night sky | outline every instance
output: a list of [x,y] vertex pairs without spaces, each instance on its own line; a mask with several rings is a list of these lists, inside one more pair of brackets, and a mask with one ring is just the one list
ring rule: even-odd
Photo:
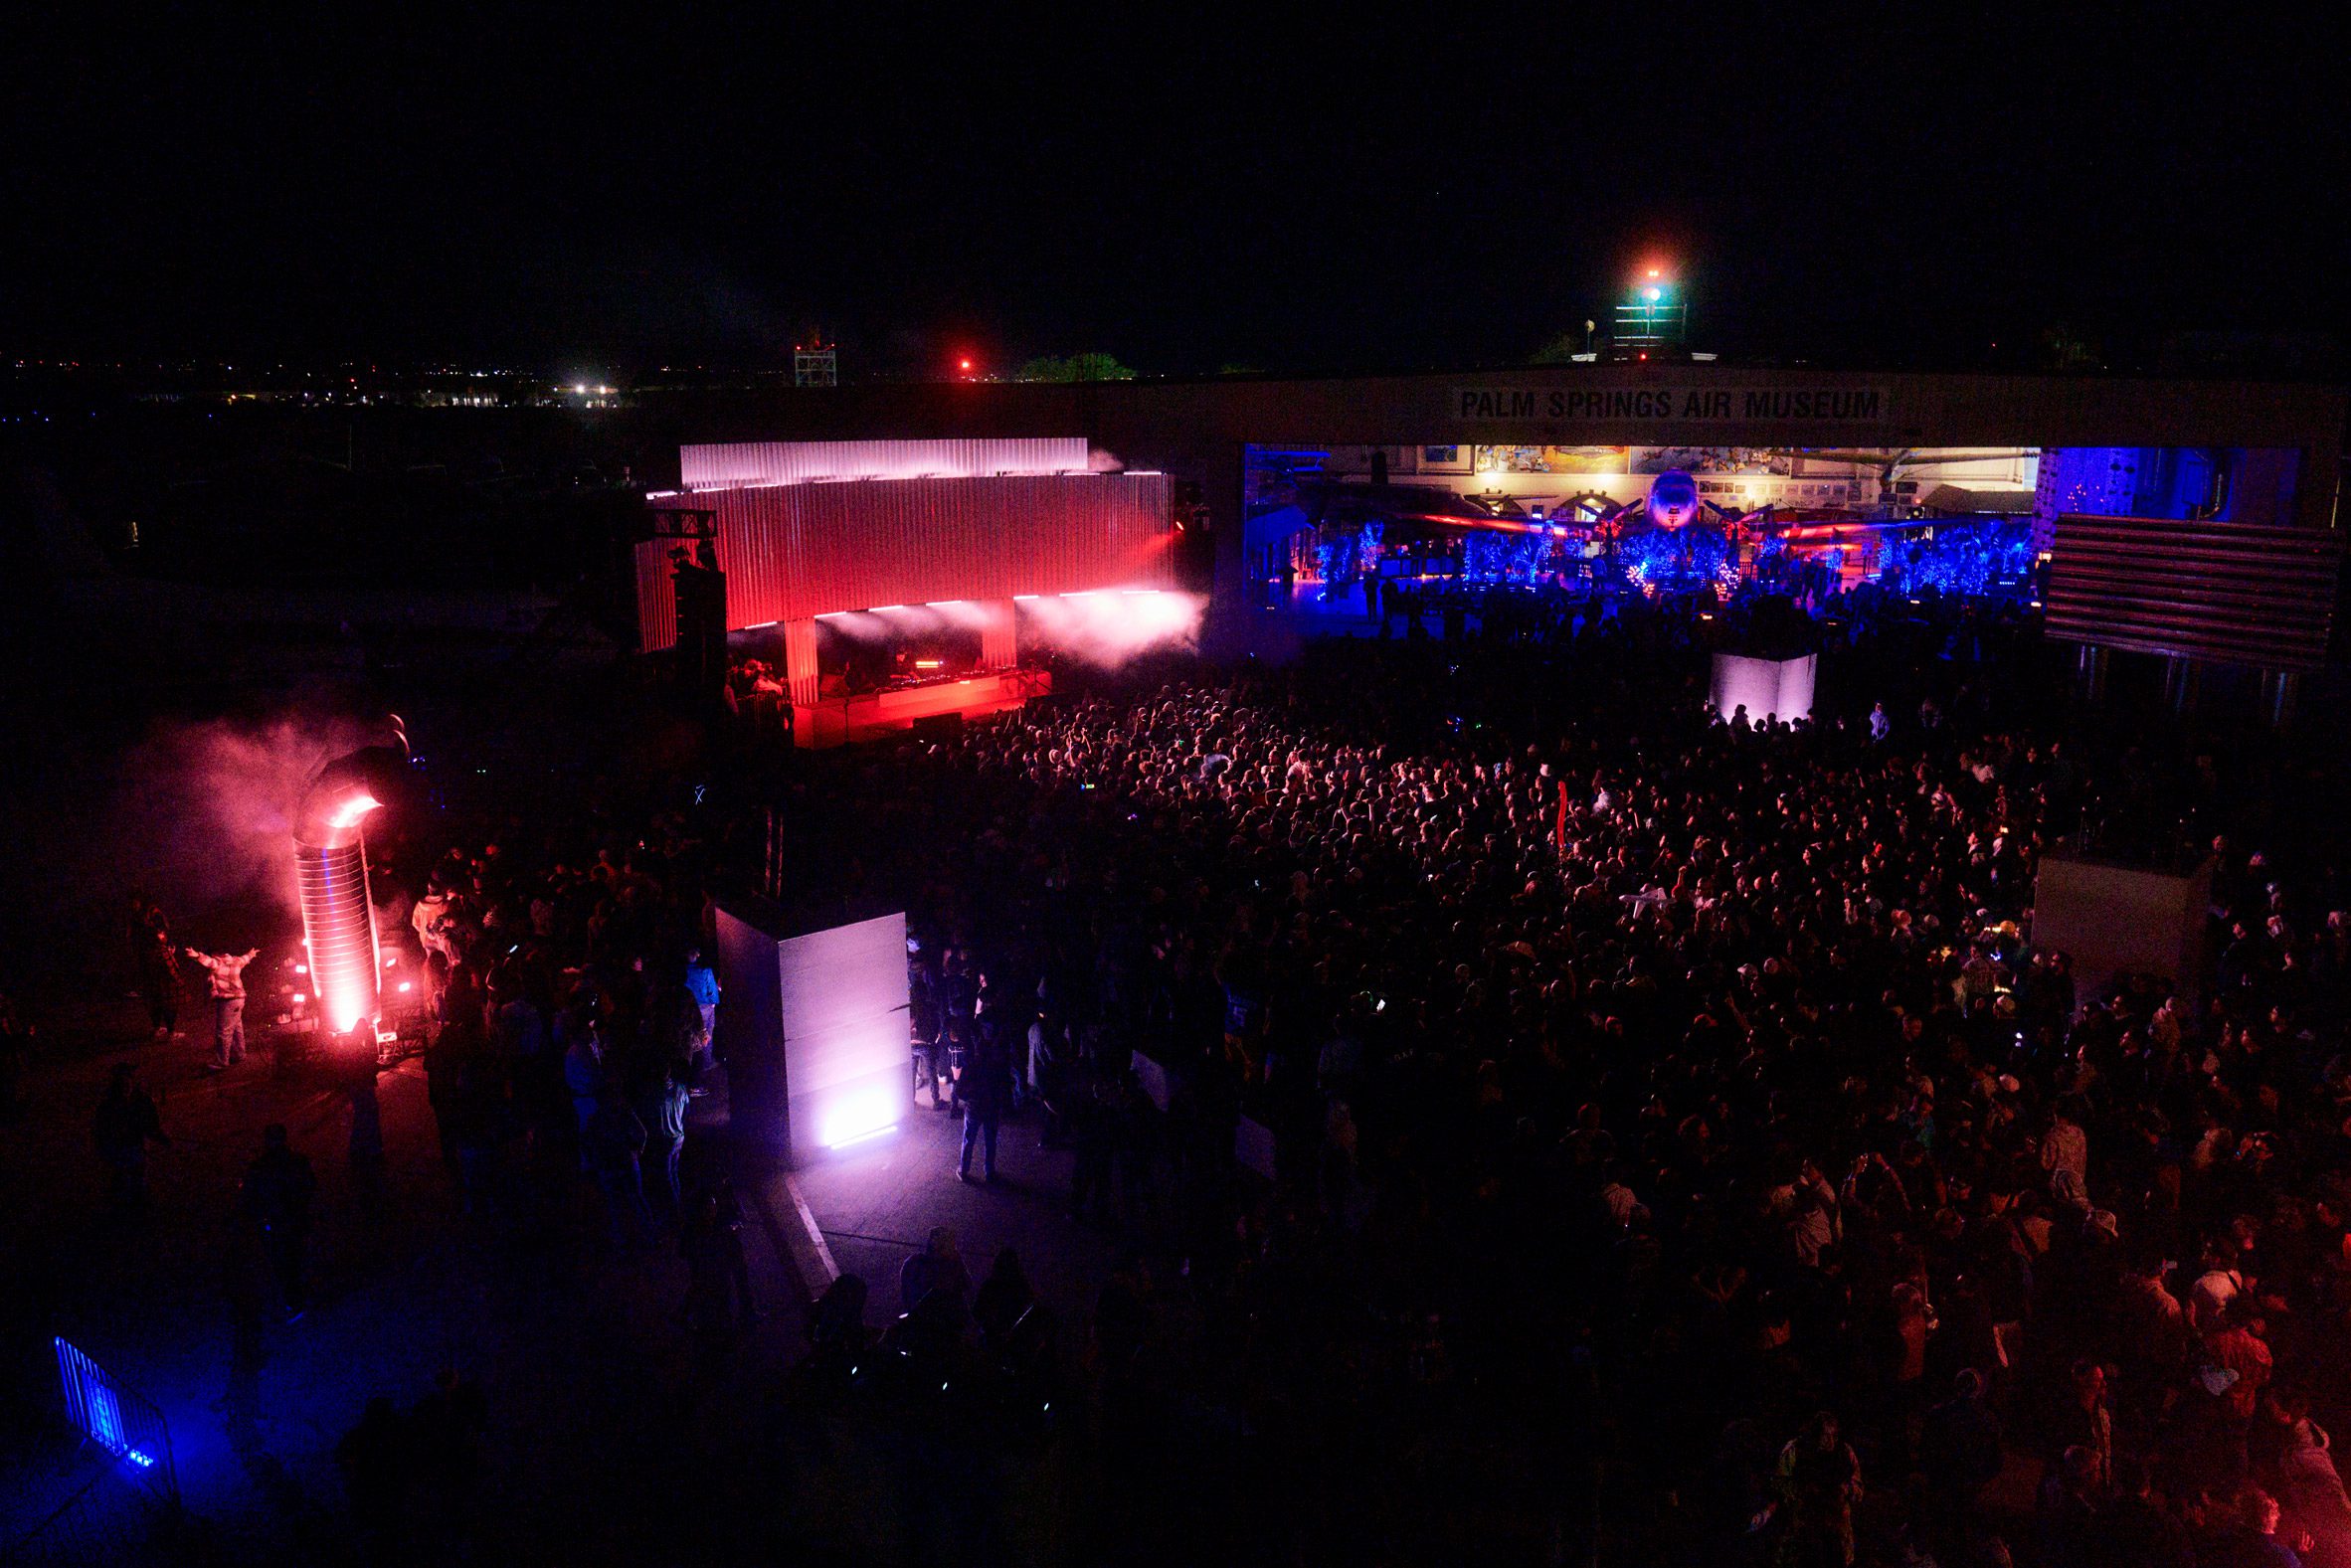
[[972,348],[994,369],[1035,353],[1104,349],[1148,373],[1514,362],[1604,308],[1632,261],[1655,255],[1683,265],[1700,348],[1891,363],[1978,363],[2062,323],[2123,364],[2178,328],[2341,334],[2343,84],[2334,45],[2245,7],[2058,25],[2052,10],[1897,34],[1881,9],[1846,22],[1774,8],[1715,22],[1647,7],[1555,8],[1515,24],[1430,9],[1406,32],[1340,11],[1313,25],[1205,22],[1153,7],[1144,26],[1082,26],[1063,11],[970,13],[951,27],[924,13],[781,6],[723,16],[672,5],[626,26],[576,9],[446,17],[407,8],[372,26],[320,7],[287,32],[183,6],[168,20],[64,8],[8,24],[7,286],[0,290],[0,349],[20,355],[342,358],[623,368],[673,359],[768,365],[812,322],[842,341],[851,373],[921,374]]

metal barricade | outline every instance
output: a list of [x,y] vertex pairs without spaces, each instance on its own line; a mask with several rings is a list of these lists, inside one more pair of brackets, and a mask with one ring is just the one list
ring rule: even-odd
[[152,1400],[112,1376],[74,1345],[57,1336],[55,1343],[68,1421],[87,1440],[117,1460],[124,1473],[167,1501],[178,1502],[178,1488],[169,1433],[163,1414]]

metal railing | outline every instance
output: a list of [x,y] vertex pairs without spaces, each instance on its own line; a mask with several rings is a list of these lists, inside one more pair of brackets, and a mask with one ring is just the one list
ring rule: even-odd
[[177,1503],[179,1496],[168,1426],[158,1406],[144,1395],[115,1378],[62,1336],[54,1339],[69,1425],[114,1459],[124,1474],[168,1502]]

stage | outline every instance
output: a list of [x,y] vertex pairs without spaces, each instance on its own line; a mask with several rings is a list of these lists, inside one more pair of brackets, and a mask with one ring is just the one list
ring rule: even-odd
[[872,740],[912,728],[920,721],[956,715],[968,719],[1018,709],[1027,700],[1051,693],[1051,672],[1039,669],[1004,669],[956,679],[824,699],[792,707],[795,746],[807,749],[822,749]]

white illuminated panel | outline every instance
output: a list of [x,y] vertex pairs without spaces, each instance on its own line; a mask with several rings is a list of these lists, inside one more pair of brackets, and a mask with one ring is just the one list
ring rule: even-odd
[[1759,724],[1771,716],[1788,723],[1810,719],[1814,695],[1817,655],[1781,660],[1718,653],[1714,655],[1711,701],[1726,723],[1739,706],[1744,705],[1749,722]]
[[1091,455],[1086,437],[738,442],[681,445],[681,480],[687,490],[876,479],[1041,475],[1090,471]]
[[717,912],[718,967],[723,990],[717,1026],[725,1047],[731,1103],[737,1126],[763,1147],[800,1165],[829,1149],[885,1137],[913,1111],[908,971],[903,913],[792,937],[785,912],[767,900],[746,896],[727,899]]
[[906,928],[901,913],[784,940],[776,948],[792,1154],[799,1163],[821,1151],[881,1136],[913,1111]]

